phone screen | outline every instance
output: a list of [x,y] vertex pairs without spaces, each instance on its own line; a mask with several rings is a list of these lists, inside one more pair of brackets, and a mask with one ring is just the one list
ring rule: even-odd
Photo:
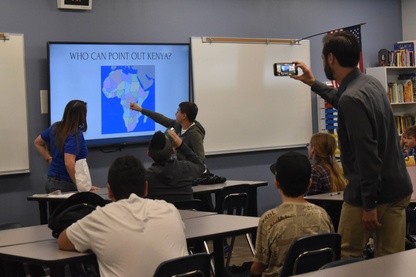
[[274,76],[288,76],[297,75],[298,73],[295,64],[291,63],[276,63],[273,65],[274,71]]

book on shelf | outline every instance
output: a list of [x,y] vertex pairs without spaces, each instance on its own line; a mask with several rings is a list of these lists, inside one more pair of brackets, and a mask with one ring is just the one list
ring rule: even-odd
[[416,41],[400,41],[395,44],[394,45],[394,51],[396,56],[396,60],[395,65],[398,66],[415,66],[415,59],[414,55],[415,47],[415,43]]
[[395,66],[395,52],[391,50],[389,50],[388,53],[388,66]]
[[407,103],[408,102],[414,102],[414,98],[413,85],[412,80],[409,79],[405,80],[398,81],[400,84],[401,92],[403,96],[403,102]]
[[409,114],[410,115],[395,116],[396,128],[397,126],[398,134],[400,135],[409,127],[415,125],[415,115]]
[[[399,74],[398,79],[399,80],[410,80],[412,86],[411,86],[413,93],[413,100],[410,102],[414,102],[414,101],[416,98],[416,73],[410,73],[406,74]],[[408,85],[410,85],[409,83]]]
[[391,104],[392,103],[403,103],[404,101],[403,94],[403,90],[401,85],[396,82],[391,82],[389,83],[388,84],[388,96]]

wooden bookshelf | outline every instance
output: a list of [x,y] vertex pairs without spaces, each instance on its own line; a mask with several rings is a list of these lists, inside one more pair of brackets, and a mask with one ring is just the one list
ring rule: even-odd
[[[395,97],[389,96],[393,112],[396,120],[396,124],[398,128],[399,135],[409,125],[414,125],[414,120],[412,121],[411,119],[416,117],[416,89],[415,85],[416,75],[413,81],[413,92],[412,99],[407,98],[405,103],[405,95],[400,101],[397,99],[392,99]],[[389,84],[395,83],[401,86],[403,80],[399,80],[400,76],[407,74],[416,74],[416,67],[409,67],[387,66],[382,66],[378,67],[370,67],[366,69],[366,74],[373,76],[379,80],[384,87],[387,94],[389,94]]]

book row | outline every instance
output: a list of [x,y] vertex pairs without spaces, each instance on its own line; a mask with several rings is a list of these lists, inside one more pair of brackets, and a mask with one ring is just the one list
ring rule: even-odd
[[408,74],[399,74],[397,82],[388,82],[388,95],[390,103],[402,103],[415,102],[416,96],[416,73],[412,73]]
[[379,65],[382,66],[407,66],[407,67],[411,66],[415,66],[415,45],[416,41],[404,41],[394,44],[393,50],[381,49],[379,52]]
[[405,115],[401,116],[394,116],[398,132],[399,136],[400,135],[409,127],[415,125],[415,119],[416,115]]

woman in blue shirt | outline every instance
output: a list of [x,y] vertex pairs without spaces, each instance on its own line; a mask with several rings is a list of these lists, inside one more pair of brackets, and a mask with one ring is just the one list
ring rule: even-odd
[[75,176],[75,164],[76,160],[82,159],[87,157],[88,151],[83,134],[87,129],[86,113],[87,113],[86,103],[80,100],[72,100],[66,105],[62,120],[55,123],[45,130],[35,139],[34,144],[37,150],[41,155],[50,165],[48,173],[48,178],[46,184],[46,192],[48,193],[56,190],[67,191],[77,191]]

